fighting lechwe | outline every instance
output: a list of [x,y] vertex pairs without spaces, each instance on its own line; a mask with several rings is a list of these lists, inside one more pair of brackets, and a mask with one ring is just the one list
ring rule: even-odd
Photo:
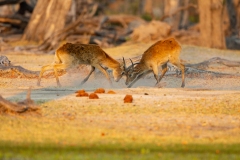
[[111,81],[109,75],[104,67],[106,67],[113,70],[112,71],[114,79],[116,82],[120,80],[122,76],[123,68],[123,64],[120,63],[111,57],[101,49],[98,45],[88,44],[77,44],[67,43],[62,46],[55,52],[55,56],[54,61],[52,64],[44,66],[41,69],[38,80],[37,85],[40,86],[41,77],[45,71],[53,69],[56,79],[58,87],[59,86],[61,86],[60,82],[58,77],[57,70],[61,69],[65,69],[81,64],[91,65],[91,70],[87,77],[81,82],[81,85],[85,83],[89,78],[92,73],[95,69],[96,68],[100,70],[107,78],[110,83],[111,83]]
[[[138,80],[142,77],[149,73],[153,72],[154,74],[155,79],[157,80],[157,84],[159,83],[167,71],[167,63],[169,62],[181,69],[182,79],[182,83],[181,87],[185,87],[185,77],[184,75],[185,67],[180,61],[180,57],[181,47],[179,43],[173,38],[169,38],[169,39],[159,41],[154,44],[145,51],[139,63],[132,64],[132,65],[127,68],[126,69],[125,60],[124,63],[124,72],[127,78],[126,79],[126,86],[127,84],[129,88],[130,87]],[[160,77],[158,75],[158,67],[162,65],[162,73]]]

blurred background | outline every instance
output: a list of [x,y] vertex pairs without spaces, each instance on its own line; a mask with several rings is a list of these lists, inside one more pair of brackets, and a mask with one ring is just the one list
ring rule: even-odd
[[69,42],[74,43],[97,44],[104,48],[133,43],[147,43],[152,42],[169,37],[174,37],[182,44],[201,46],[212,48],[240,50],[240,0],[159,0],[66,0],[62,1],[56,0],[0,0],[0,51],[8,50],[12,47],[16,46],[37,46],[37,50],[48,51],[54,50],[59,47],[62,43]]

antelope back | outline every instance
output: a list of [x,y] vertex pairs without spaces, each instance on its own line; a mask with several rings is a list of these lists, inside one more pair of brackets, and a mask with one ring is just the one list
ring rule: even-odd
[[144,63],[147,65],[151,65],[152,63],[156,63],[159,65],[161,65],[169,61],[178,61],[179,59],[181,48],[180,44],[173,38],[169,38],[169,39],[159,41],[154,44],[147,49],[144,53],[140,62],[140,63]]
[[70,61],[73,65],[82,64],[89,64],[98,63],[104,59],[106,58],[105,52],[97,45],[89,44],[78,44],[66,43],[56,51],[57,57],[55,57],[61,61],[59,62],[66,63],[70,63]]

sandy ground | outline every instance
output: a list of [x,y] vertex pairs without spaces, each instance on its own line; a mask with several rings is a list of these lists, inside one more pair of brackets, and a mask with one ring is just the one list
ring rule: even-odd
[[[153,76],[149,75],[139,81],[131,88],[126,88],[124,76],[118,83],[113,82],[112,87],[103,75],[98,72],[91,76],[88,82],[80,86],[81,81],[87,73],[75,70],[60,77],[61,88],[56,87],[56,83],[54,78],[46,79],[42,79],[41,87],[36,87],[37,79],[9,78],[0,78],[0,94],[5,98],[15,101],[24,99],[29,85],[33,88],[31,97],[35,102],[40,104],[43,108],[43,114],[45,118],[52,118],[60,115],[60,117],[66,117],[65,111],[69,115],[75,115],[76,123],[83,123],[88,125],[93,128],[97,126],[103,130],[119,131],[133,134],[138,133],[142,133],[142,135],[154,135],[154,137],[172,136],[181,137],[190,137],[194,139],[216,140],[216,142],[236,142],[240,143],[240,83],[239,78],[218,78],[210,76],[200,76],[194,77],[186,76],[186,88],[180,88],[181,82],[181,76],[165,76],[161,82],[162,88],[154,87],[155,81]],[[187,63],[198,63],[216,56],[232,60],[240,60],[240,51],[228,51],[218,50],[189,46],[183,46],[183,51],[181,55],[182,60]],[[10,53],[6,55],[12,61],[14,65],[20,65],[27,69],[36,70],[40,70],[41,66],[52,62],[54,55],[14,54]],[[134,57],[141,54],[149,45],[145,44],[139,44],[106,49],[106,52],[116,58],[120,58],[123,56],[127,58]],[[84,89],[89,93],[100,87],[106,90],[114,90],[117,94],[99,94],[99,100],[91,100],[87,98],[83,98],[75,97],[75,90]],[[240,67],[235,67],[229,68],[225,66],[212,65],[210,70],[235,74],[239,74]],[[126,94],[131,94],[135,100],[130,104],[124,104],[123,99]],[[101,107],[98,111],[91,110],[92,106]],[[56,104],[64,107],[57,107],[55,111]],[[86,112],[94,114],[83,114]],[[69,106],[74,106],[70,110]],[[11,139],[5,138],[4,140],[9,140]]]

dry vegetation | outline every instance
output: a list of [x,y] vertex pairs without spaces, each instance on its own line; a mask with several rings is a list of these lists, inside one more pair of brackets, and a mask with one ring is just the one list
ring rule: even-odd
[[[120,143],[123,145],[134,143],[150,143],[159,145],[175,143],[181,143],[185,144],[192,143],[221,143],[228,144],[240,142],[240,120],[239,116],[240,92],[214,91],[195,91],[188,89],[150,89],[145,89],[117,90],[117,94],[113,95],[105,94],[99,94],[99,99],[93,100],[86,97],[79,98],[74,96],[74,94],[70,94],[59,99],[50,101],[37,101],[37,103],[41,103],[43,116],[41,117],[23,117],[1,116],[1,141],[6,141],[24,143],[49,143],[67,145],[75,145],[73,146],[88,144],[94,145],[95,143],[112,144]],[[127,92],[133,94],[134,99],[133,103],[129,104],[123,103],[123,98]],[[149,95],[142,94],[147,92]]]

